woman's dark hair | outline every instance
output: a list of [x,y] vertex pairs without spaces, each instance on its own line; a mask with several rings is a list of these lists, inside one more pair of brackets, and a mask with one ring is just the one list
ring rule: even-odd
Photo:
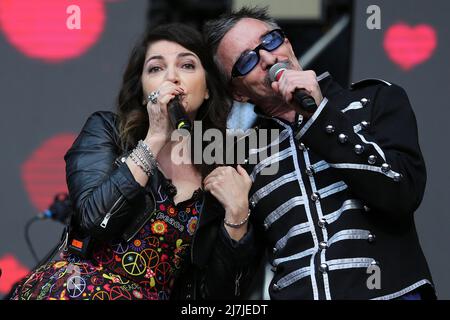
[[[143,93],[141,79],[147,49],[152,43],[162,40],[174,42],[195,53],[199,58],[205,71],[209,99],[205,100],[198,110],[195,120],[202,120],[202,131],[201,135],[203,138],[203,132],[210,128],[217,128],[225,135],[227,118],[231,107],[231,99],[219,72],[214,62],[212,54],[198,31],[189,26],[177,23],[172,23],[158,26],[147,31],[132,50],[123,78],[118,98],[118,120],[122,149],[129,150],[135,146],[139,140],[146,136],[149,124],[147,108],[141,103],[147,100]],[[202,165],[196,166],[203,176],[212,170],[211,166]],[[205,146],[202,142],[202,153]]]

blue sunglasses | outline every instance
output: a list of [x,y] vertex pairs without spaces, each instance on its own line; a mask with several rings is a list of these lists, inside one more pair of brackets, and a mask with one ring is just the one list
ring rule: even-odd
[[253,70],[255,66],[259,63],[260,58],[259,51],[262,49],[270,52],[280,47],[286,37],[281,29],[275,29],[266,34],[262,37],[262,41],[254,50],[244,52],[238,59],[234,65],[232,69],[232,78],[243,76],[247,74]]

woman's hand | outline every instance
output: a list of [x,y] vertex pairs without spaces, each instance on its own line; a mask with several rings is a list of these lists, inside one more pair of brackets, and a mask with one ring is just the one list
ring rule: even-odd
[[[225,166],[217,168],[208,175],[204,180],[204,186],[205,190],[210,192],[223,206],[225,210],[225,218],[229,223],[238,224],[243,221],[247,216],[249,211],[248,197],[252,182],[250,177],[245,170],[239,164],[236,169],[229,166]],[[229,234],[233,239],[238,240],[246,233],[248,226],[247,222],[238,228],[232,228],[226,225],[225,226]]]
[[184,94],[184,89],[170,81],[164,81],[157,91],[160,91],[157,99],[157,103],[153,104],[150,100],[147,104],[147,108],[149,119],[149,127],[147,135],[144,140],[153,152],[155,156],[165,144],[170,141],[171,134],[174,129],[172,124],[170,122],[167,110],[168,104],[175,96]]

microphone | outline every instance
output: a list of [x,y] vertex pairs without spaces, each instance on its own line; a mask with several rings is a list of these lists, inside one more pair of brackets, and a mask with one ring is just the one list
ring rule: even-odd
[[[295,89],[293,94],[293,98],[303,111],[310,113],[314,113],[317,108],[315,101],[305,90],[301,89]],[[276,63],[270,68],[269,72],[269,76],[271,81],[279,81],[284,71],[289,69],[287,63]]]
[[186,113],[182,104],[181,103],[179,95],[176,95],[168,104],[168,113],[170,121],[177,130],[182,129],[188,130],[190,133],[191,129],[191,123]]
[[71,202],[67,193],[59,193],[55,195],[53,203],[50,205],[49,209],[45,210],[37,215],[39,219],[50,219],[61,222],[61,223],[66,224],[72,213],[73,212]]

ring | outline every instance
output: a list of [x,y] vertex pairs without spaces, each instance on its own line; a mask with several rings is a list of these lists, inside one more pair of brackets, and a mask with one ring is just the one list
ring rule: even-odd
[[148,100],[153,104],[157,104],[158,100],[159,92],[159,90],[151,92],[148,96]]

